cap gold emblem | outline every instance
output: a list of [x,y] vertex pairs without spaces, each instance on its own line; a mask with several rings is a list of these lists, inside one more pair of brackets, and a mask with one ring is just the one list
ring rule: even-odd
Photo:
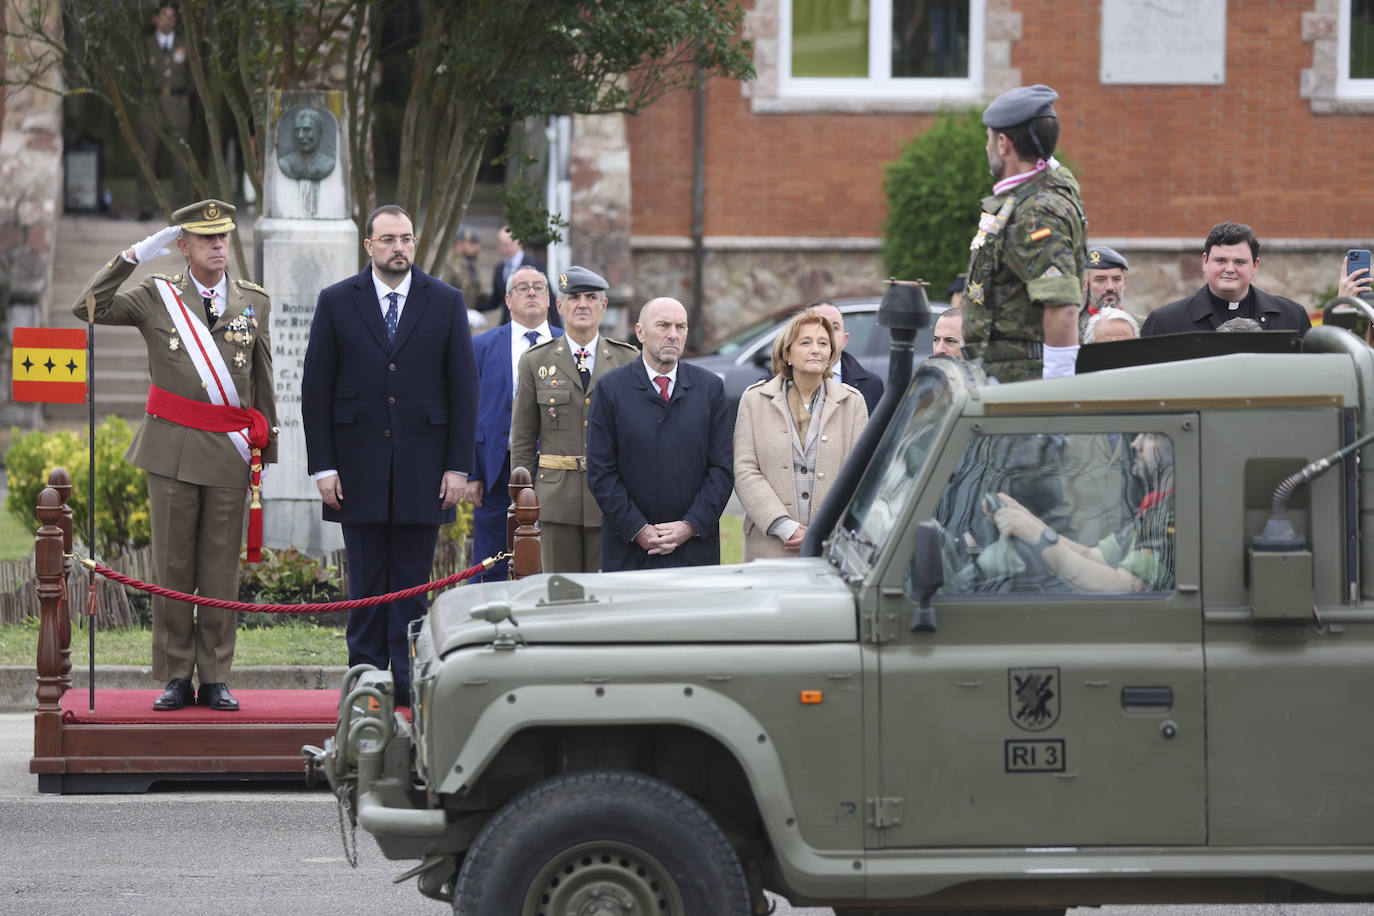
[[212,202],[205,207],[204,214],[204,219],[211,220],[217,219],[220,215],[220,211],[218,205]]
[[1094,250],[1089,253],[1089,261],[1095,266],[1101,263],[1101,252]]
[[560,285],[565,288],[568,286],[567,273],[560,273]]

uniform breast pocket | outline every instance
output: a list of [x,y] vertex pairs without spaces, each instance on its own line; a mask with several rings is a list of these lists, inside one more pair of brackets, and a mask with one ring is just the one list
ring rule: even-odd
[[567,389],[546,387],[540,389],[537,395],[540,407],[543,412],[543,429],[548,430],[561,430],[571,428],[572,418],[571,419],[572,392]]

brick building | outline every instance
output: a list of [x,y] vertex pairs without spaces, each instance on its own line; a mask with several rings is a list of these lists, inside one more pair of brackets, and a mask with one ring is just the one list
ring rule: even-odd
[[[1250,223],[1263,241],[1258,286],[1311,304],[1334,284],[1345,247],[1370,247],[1374,234],[1374,0],[1162,0],[1149,4],[1106,0],[744,0],[759,78],[748,85],[713,79],[705,90],[703,247],[705,324],[711,337],[743,324],[754,314],[820,296],[880,291],[885,167],[941,106],[981,104],[1014,85],[1044,82],[1060,91],[1061,147],[1071,152],[1082,186],[1093,238],[1121,248],[1133,262],[1128,298],[1145,309],[1190,292],[1201,284],[1200,242],[1213,223],[1226,219]],[[693,94],[680,91],[626,122],[631,193],[630,227],[635,294],[690,296],[693,237]],[[939,61],[911,64],[912,31],[921,53]],[[978,202],[969,201],[971,234]]]

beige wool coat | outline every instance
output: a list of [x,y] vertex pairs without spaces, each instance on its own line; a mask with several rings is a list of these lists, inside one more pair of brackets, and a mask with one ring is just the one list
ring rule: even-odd
[[[798,508],[794,479],[792,438],[782,377],[778,376],[748,387],[741,398],[734,434],[734,472],[736,492],[746,513],[744,559],[798,556],[797,552],[785,550],[782,540],[767,534],[768,527],[779,516],[797,519]],[[831,379],[825,380],[825,401],[819,422],[815,485],[811,504],[813,517],[868,420],[867,406],[859,390]]]

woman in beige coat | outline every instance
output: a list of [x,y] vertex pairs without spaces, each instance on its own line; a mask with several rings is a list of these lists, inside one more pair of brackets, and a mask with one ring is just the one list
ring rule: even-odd
[[818,313],[808,308],[791,320],[774,343],[770,379],[748,387],[741,398],[734,436],[734,486],[746,513],[744,559],[796,556],[812,514],[824,497],[867,420],[867,406],[860,392],[833,379],[830,367],[839,356],[831,325]]

